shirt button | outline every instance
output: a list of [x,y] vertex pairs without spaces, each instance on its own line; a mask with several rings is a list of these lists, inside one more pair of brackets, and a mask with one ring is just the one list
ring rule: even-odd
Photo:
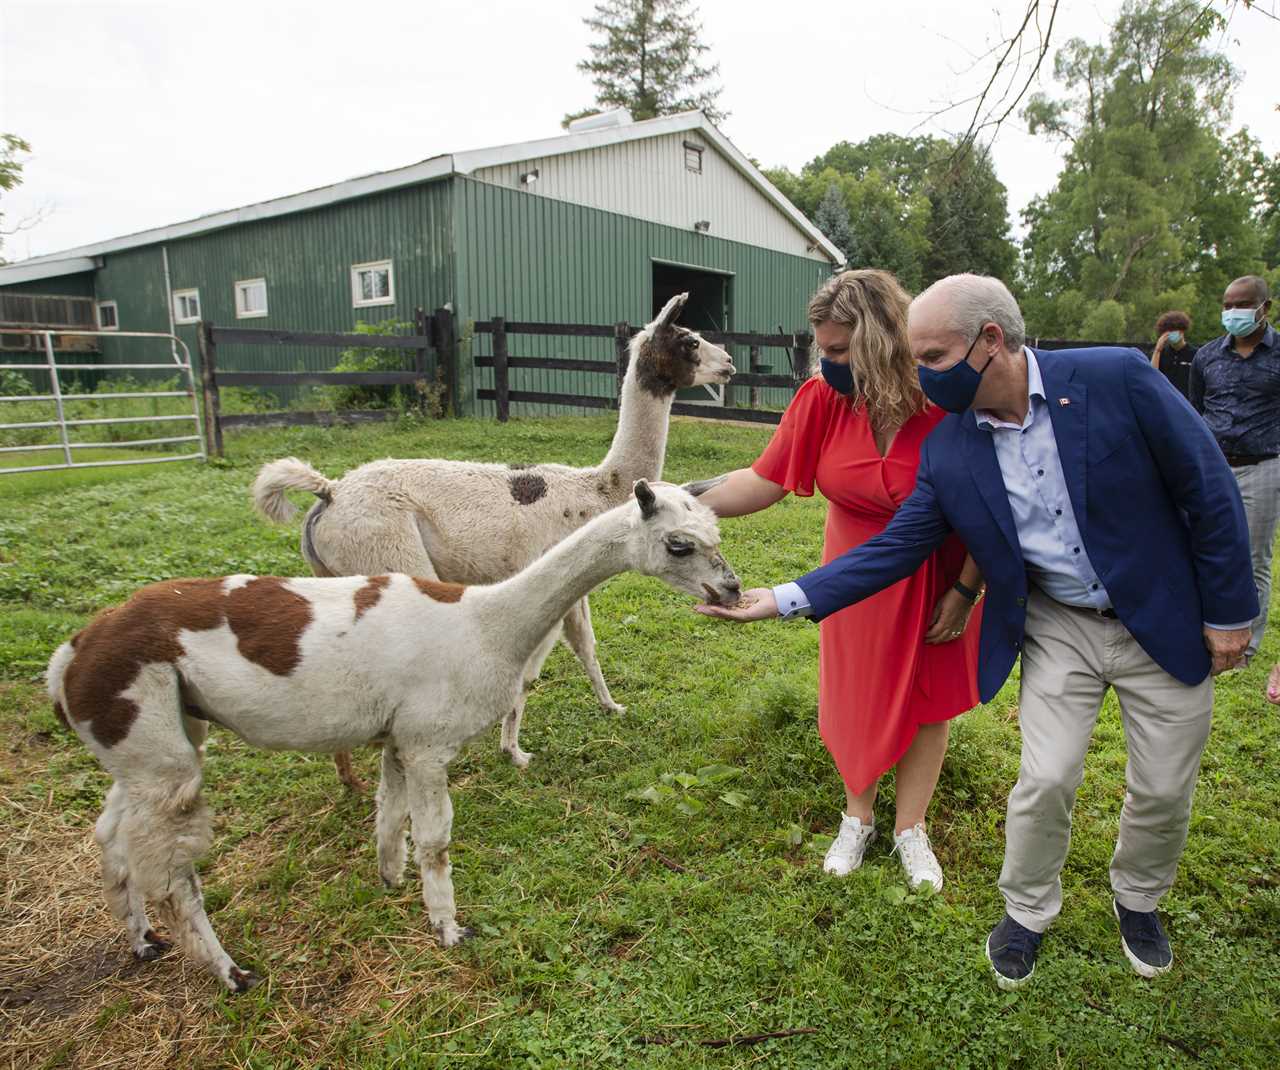
[[1099,589],[1099,584],[1095,583],[1091,585],[1091,590],[1095,590],[1095,591]]
[[1077,555],[1080,551],[1079,547],[1074,547],[1072,552]]
[[1037,477],[1042,477],[1044,474],[1044,469],[1041,469],[1037,470]]
[[1063,510],[1059,508],[1060,509],[1055,509],[1055,515],[1061,516],[1063,511]]

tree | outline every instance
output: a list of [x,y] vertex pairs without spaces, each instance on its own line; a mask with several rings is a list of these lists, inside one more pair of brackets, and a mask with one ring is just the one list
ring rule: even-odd
[[584,22],[598,35],[590,46],[591,58],[581,61],[577,68],[591,75],[596,91],[595,107],[565,116],[565,127],[573,119],[606,108],[625,107],[637,121],[698,108],[714,123],[728,116],[716,106],[722,89],[708,83],[719,72],[719,64],[703,65],[700,59],[710,48],[700,41],[701,26],[689,0],[604,0]]
[[1225,21],[1210,5],[1189,4],[1184,0],[1127,0],[1105,46],[1072,39],[1055,56],[1055,73],[1071,95],[1055,100],[1036,93],[1023,113],[1030,130],[1063,141],[1069,148],[1055,188],[1029,205],[1023,216],[1029,228],[1024,243],[1024,307],[1032,334],[1080,337],[1089,328],[1118,324],[1114,302],[1123,313],[1123,332],[1115,341],[1149,338],[1156,316],[1169,307],[1188,307],[1201,334],[1212,333],[1220,294],[1229,278],[1262,270],[1260,232],[1250,224],[1254,188],[1247,175],[1248,142],[1222,137],[1237,76],[1227,59],[1205,43]]
[[830,181],[813,217],[813,222],[824,235],[848,257],[853,241],[847,202],[838,182]]
[[918,289],[945,275],[967,270],[1012,279],[1017,251],[1010,240],[1006,190],[996,177],[987,153],[935,138],[879,134],[858,143],[841,142],[805,165],[798,176],[783,168],[766,174],[819,228],[832,237],[818,217],[818,207],[835,183],[843,194],[852,232],[849,243],[835,242],[845,251],[851,266],[878,266],[894,272],[907,289]]
[[[0,191],[8,192],[20,185],[23,179],[23,171],[24,161],[19,158],[19,154],[31,152],[29,144],[14,134],[0,134]],[[2,246],[4,237],[13,231],[5,231],[0,225],[0,246]],[[0,212],[0,224],[3,224],[3,214]],[[5,261],[0,255],[0,264]]]

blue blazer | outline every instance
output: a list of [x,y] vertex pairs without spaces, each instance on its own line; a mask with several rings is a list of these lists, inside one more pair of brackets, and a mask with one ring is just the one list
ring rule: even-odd
[[[1235,479],[1208,427],[1176,389],[1135,350],[1115,347],[1035,352],[1072,506],[1089,556],[1121,622],[1159,666],[1189,686],[1202,682],[1212,668],[1202,631],[1204,621],[1226,624],[1252,620],[1258,612],[1245,515]],[[978,686],[983,701],[990,701],[1006,679],[1022,646],[1028,593],[1026,567],[990,432],[978,428],[973,410],[945,418],[923,443],[915,490],[881,534],[797,580],[819,620],[912,574],[952,531],[958,532],[988,585],[981,630]]]

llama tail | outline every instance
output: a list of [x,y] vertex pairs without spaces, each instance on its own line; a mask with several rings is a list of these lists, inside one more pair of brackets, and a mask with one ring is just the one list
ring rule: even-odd
[[69,641],[59,646],[50,659],[46,674],[48,693],[53,703],[55,713],[63,725],[69,729],[71,727],[66,713],[62,685],[66,670],[74,656],[74,649]]
[[290,457],[270,462],[262,466],[254,483],[252,493],[254,504],[258,511],[270,521],[280,523],[288,521],[298,510],[283,493],[289,489],[307,490],[326,502],[331,500],[337,482],[328,479],[310,465],[295,457]]

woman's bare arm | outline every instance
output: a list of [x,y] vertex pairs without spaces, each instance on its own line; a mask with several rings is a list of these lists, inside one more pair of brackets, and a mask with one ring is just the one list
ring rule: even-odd
[[750,514],[768,507],[785,497],[788,492],[784,487],[760,476],[749,468],[743,468],[706,480],[685,484],[684,488],[697,496],[702,503],[710,507],[720,517],[732,517]]

